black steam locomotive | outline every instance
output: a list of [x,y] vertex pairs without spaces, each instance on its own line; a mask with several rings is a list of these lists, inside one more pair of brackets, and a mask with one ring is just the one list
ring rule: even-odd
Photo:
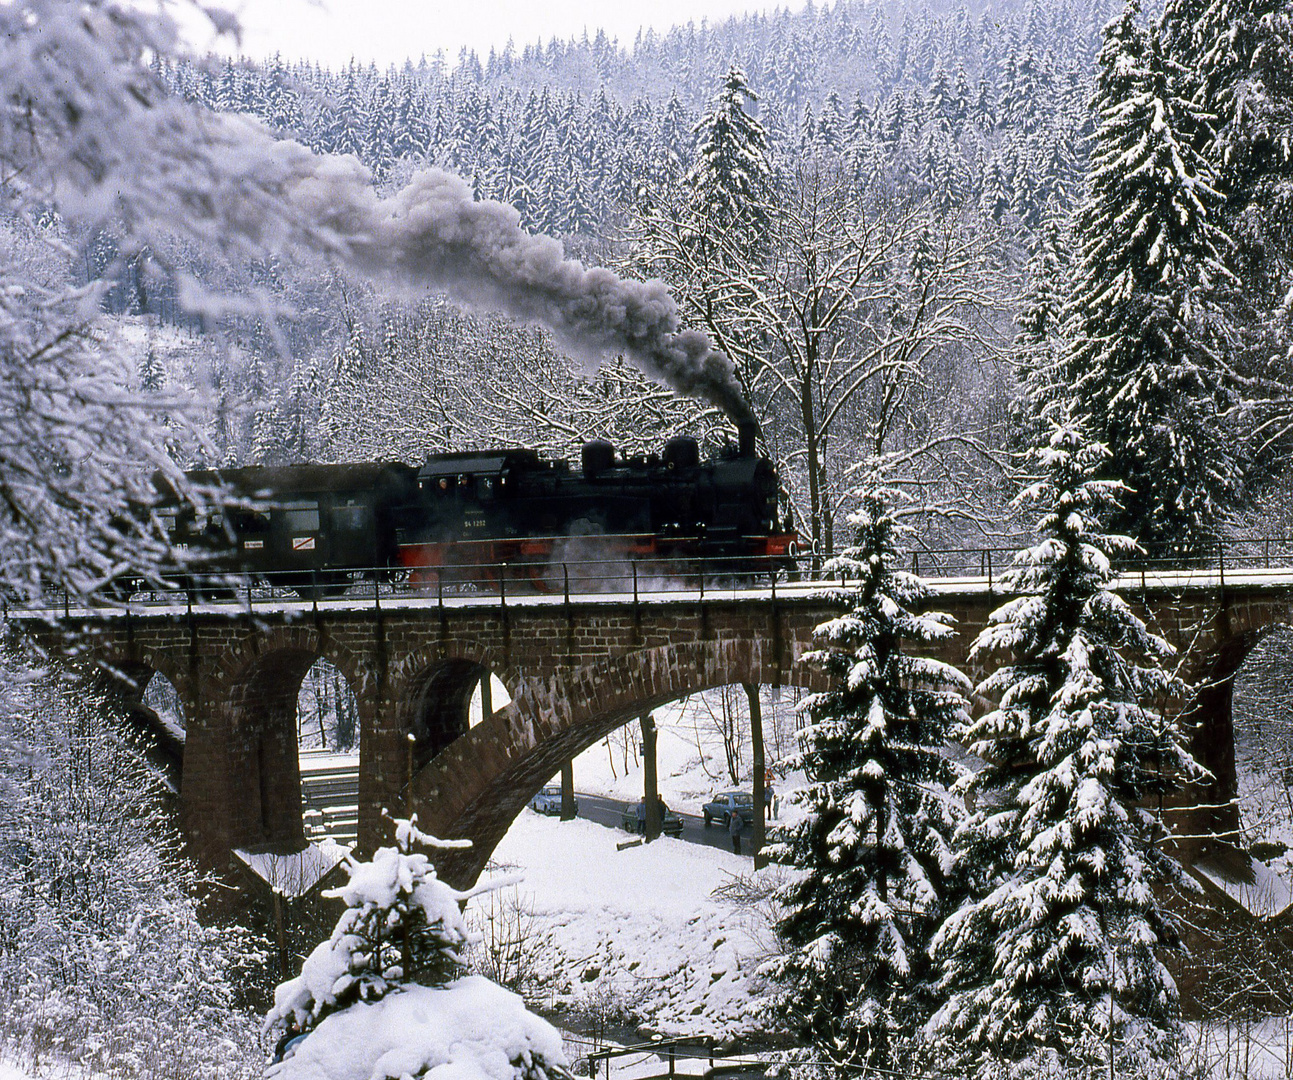
[[188,473],[190,483],[226,493],[207,514],[171,495],[158,508],[176,548],[196,557],[181,583],[192,585],[199,570],[246,575],[314,597],[337,594],[359,579],[402,581],[425,587],[505,581],[540,591],[561,591],[576,573],[579,587],[594,589],[621,576],[624,569],[677,576],[696,571],[735,576],[765,574],[789,563],[798,539],[779,519],[777,477],[771,462],[755,454],[752,432],[746,429],[739,447],[728,446],[716,459],[702,461],[697,442],[688,436],[671,439],[657,456],[622,456],[606,441],[585,443],[578,470],[565,460],[546,461],[530,448],[433,455],[419,468],[397,463],[244,468]]

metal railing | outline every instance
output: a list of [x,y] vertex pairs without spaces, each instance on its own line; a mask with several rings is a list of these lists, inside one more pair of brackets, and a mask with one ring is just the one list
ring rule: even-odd
[[[848,587],[858,581],[845,564],[823,553],[794,556],[719,556],[689,559],[624,557],[559,561],[531,560],[414,568],[356,568],[343,571],[279,571],[268,574],[184,573],[164,581],[115,582],[94,596],[89,606],[125,610],[159,607],[186,609],[235,608],[251,613],[292,603],[380,606],[384,601],[420,599],[440,604],[473,600],[503,606],[535,597],[566,602],[595,596],[631,599],[668,594],[700,599],[752,590],[772,592],[804,585]],[[1140,576],[1205,572],[1226,583],[1226,576],[1248,571],[1293,569],[1293,537],[1247,537],[1223,541],[1204,549],[1147,552],[1119,564],[1120,573]],[[963,580],[998,587],[1019,549],[1003,547],[917,549],[900,555],[896,565],[932,581]],[[3,614],[29,610],[64,616],[87,605],[84,599],[52,586],[37,598],[3,600]]]

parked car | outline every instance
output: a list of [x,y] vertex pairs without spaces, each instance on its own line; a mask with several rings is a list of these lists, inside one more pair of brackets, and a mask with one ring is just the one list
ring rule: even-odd
[[[560,814],[562,809],[562,790],[559,784],[545,785],[529,802],[529,807],[540,814],[555,815]],[[578,801],[572,797],[574,812],[578,812]]]
[[[626,806],[622,812],[622,827],[630,832],[645,835],[646,823],[646,801],[639,801],[634,807]],[[681,835],[683,824],[682,819],[667,807],[663,800],[658,800],[661,813],[661,831],[665,834],[676,838]]]
[[746,791],[729,791],[716,794],[702,808],[703,824],[708,827],[713,821],[719,821],[723,826],[727,826],[733,813],[739,815],[744,826],[748,826],[754,821],[754,806],[751,793]]

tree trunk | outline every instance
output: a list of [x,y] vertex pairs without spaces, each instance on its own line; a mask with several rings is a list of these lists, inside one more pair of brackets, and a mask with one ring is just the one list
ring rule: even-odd
[[562,797],[560,817],[562,821],[572,820],[576,815],[574,790],[573,785],[573,760],[568,760],[563,763],[561,770],[561,783]]
[[656,763],[656,740],[657,732],[652,715],[648,713],[640,717],[643,740],[644,770],[645,840],[649,842],[660,836],[661,826],[661,816],[659,812]]
[[762,851],[765,842],[766,780],[760,689],[758,684],[743,684],[749,705],[753,763],[753,797],[754,809],[752,841],[754,864],[756,870],[768,865],[769,861]]

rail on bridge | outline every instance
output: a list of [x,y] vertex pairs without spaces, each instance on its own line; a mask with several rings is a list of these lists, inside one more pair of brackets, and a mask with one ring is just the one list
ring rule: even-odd
[[[814,677],[798,663],[818,623],[837,611],[849,578],[823,556],[773,564],[578,562],[440,568],[395,581],[384,567],[323,589],[311,578],[265,580],[196,575],[86,608],[59,594],[6,614],[52,650],[74,641],[81,653],[110,671],[130,674],[126,697],[147,673],[159,671],[178,689],[189,721],[180,781],[181,824],[195,852],[208,867],[220,869],[236,846],[298,847],[304,843],[294,709],[301,676],[320,657],[335,665],[355,692],[361,729],[357,837],[366,850],[385,837],[384,813],[416,812],[431,832],[474,839],[476,847],[443,869],[448,879],[468,883],[529,797],[568,760],[618,726],[676,697],[732,682],[808,685]],[[1204,857],[1212,832],[1236,838],[1234,744],[1230,713],[1234,673],[1257,642],[1274,627],[1292,625],[1293,539],[1264,537],[1221,544],[1200,566],[1181,569],[1151,559],[1125,568],[1116,584],[1150,624],[1178,648],[1183,673],[1199,687],[1182,709],[1196,755],[1213,771],[1213,781],[1179,815],[1194,858]],[[905,566],[929,579],[937,606],[953,614],[962,630],[939,657],[964,666],[969,643],[1004,596],[1002,576],[1014,549],[978,549],[911,552]],[[471,727],[466,716],[472,688],[492,671],[506,686],[513,702]]]

